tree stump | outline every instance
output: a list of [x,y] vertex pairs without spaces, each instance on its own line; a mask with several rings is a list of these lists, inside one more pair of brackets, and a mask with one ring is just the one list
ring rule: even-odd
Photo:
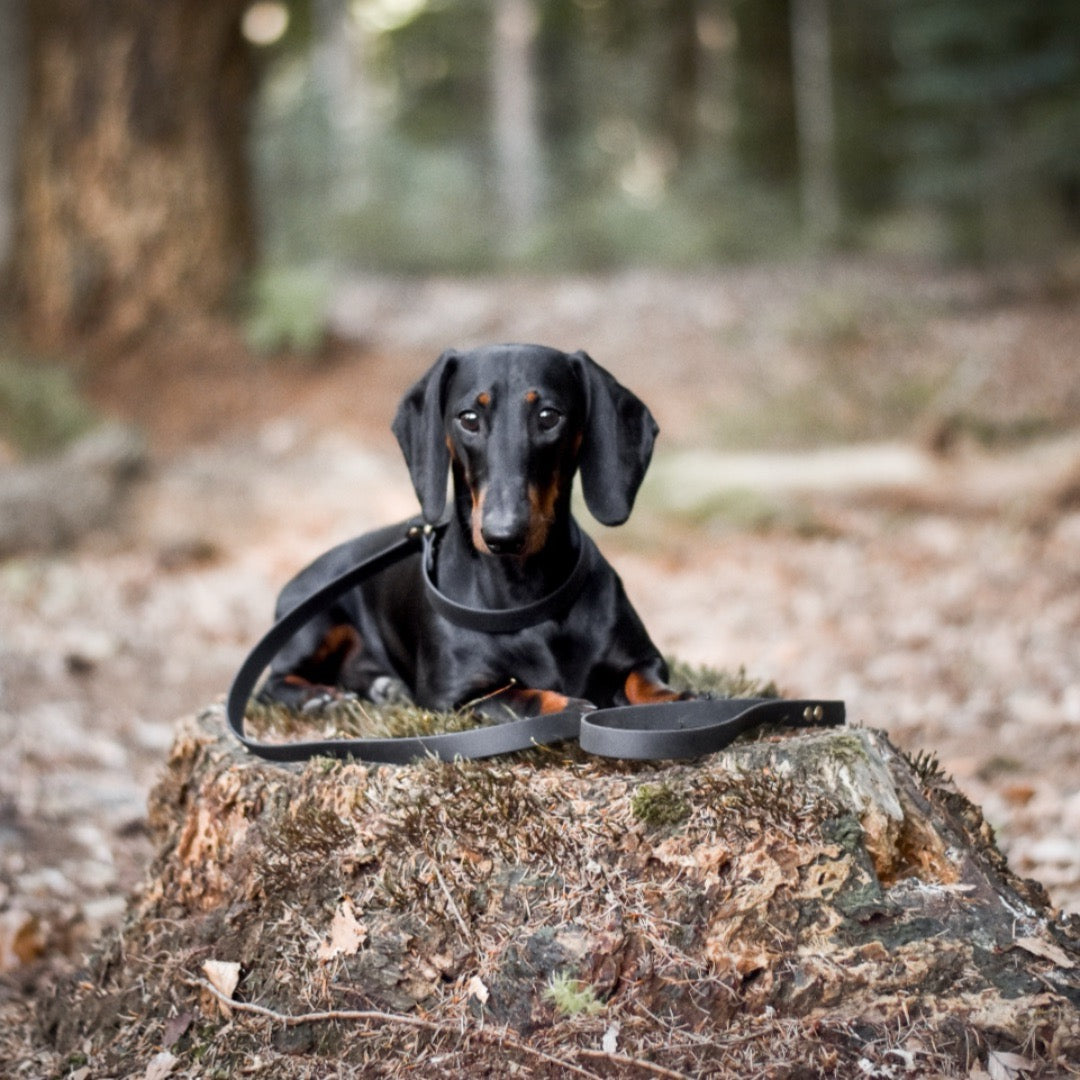
[[220,706],[184,723],[149,808],[158,854],[123,923],[38,1018],[59,1053],[81,1055],[97,1075],[129,1075],[154,1065],[162,1076],[613,1076],[766,1077],[1062,1076],[1080,1063],[1080,925],[1052,911],[1040,886],[1012,875],[979,812],[927,758],[907,759],[878,731],[860,728],[760,737],[694,763],[614,763],[587,758],[570,745],[499,760],[391,767],[327,761],[284,769],[249,756],[225,735]]

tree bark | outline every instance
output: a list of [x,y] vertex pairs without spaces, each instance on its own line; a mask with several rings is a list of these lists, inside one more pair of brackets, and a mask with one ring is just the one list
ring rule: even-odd
[[14,195],[18,139],[21,128],[24,105],[25,59],[24,27],[25,19],[25,6],[22,0],[0,0],[0,281],[5,280],[4,274],[7,269],[12,247],[15,200]]
[[879,732],[851,729],[747,741],[696,763],[631,765],[586,760],[572,747],[539,751],[509,760],[389,768],[316,761],[305,768],[279,768],[251,758],[223,735],[220,707],[183,726],[149,810],[158,857],[120,932],[103,942],[88,968],[40,1011],[43,1028],[60,1055],[78,1049],[103,1073],[123,1073],[164,1047],[178,1067],[235,1074],[257,1054],[266,1075],[291,1079],[345,1067],[367,1076],[420,1076],[910,1076],[1061,1075],[1080,1052],[1080,930],[1051,911],[1040,888],[1011,875],[978,811],[926,760],[904,759]]
[[15,272],[24,332],[35,347],[54,350],[84,341],[103,344],[125,343],[164,318],[212,312],[228,302],[254,250],[247,161],[248,106],[254,85],[251,57],[240,35],[239,22],[246,0],[37,0],[28,6],[28,109],[21,152]]

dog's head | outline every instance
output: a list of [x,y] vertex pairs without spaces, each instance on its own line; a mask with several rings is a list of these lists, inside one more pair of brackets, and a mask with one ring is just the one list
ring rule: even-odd
[[651,457],[657,426],[647,407],[584,352],[568,353],[537,345],[502,345],[459,352],[449,349],[404,396],[393,424],[426,520],[435,523],[445,510],[447,474],[453,462],[455,483],[467,490],[471,503],[471,532],[474,545],[483,553],[528,556],[542,550],[552,523],[568,504],[573,474],[580,470],[586,506],[601,523],[614,526],[627,520]]

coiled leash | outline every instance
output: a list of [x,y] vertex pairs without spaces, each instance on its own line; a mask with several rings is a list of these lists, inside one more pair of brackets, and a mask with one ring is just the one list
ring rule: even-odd
[[523,608],[489,611],[459,606],[439,592],[431,579],[435,541],[445,527],[409,522],[400,538],[363,560],[307,597],[275,623],[252,649],[234,677],[225,705],[230,730],[248,750],[271,761],[295,762],[321,756],[403,765],[424,757],[442,760],[489,757],[576,738],[584,751],[603,757],[644,760],[687,759],[715,752],[759,725],[830,727],[844,724],[845,708],[843,701],[756,698],[702,699],[581,711],[574,709],[460,731],[415,736],[311,740],[286,743],[265,743],[245,734],[246,706],[264,670],[295,633],[350,589],[408,556],[423,550],[423,575],[426,591],[435,608],[455,621],[486,632],[505,633],[557,615],[573,600],[590,568],[593,543],[583,532],[580,536],[578,563],[565,583],[546,597]]

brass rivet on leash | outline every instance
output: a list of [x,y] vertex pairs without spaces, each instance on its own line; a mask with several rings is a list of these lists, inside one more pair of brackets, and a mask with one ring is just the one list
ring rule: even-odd
[[813,708],[813,718],[818,721],[822,720],[824,714],[824,710],[823,706],[819,704]]

